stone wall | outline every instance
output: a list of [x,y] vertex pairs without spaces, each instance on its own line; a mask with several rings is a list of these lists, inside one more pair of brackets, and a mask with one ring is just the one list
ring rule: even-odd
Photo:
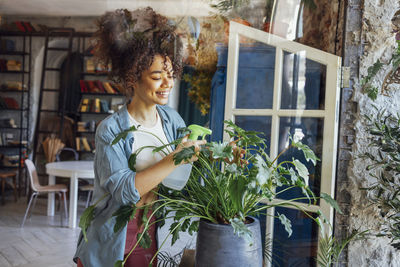
[[[363,115],[375,112],[371,105],[381,108],[385,108],[391,112],[398,112],[400,105],[400,85],[393,85],[387,96],[381,95],[374,101],[368,98],[361,90],[360,81],[367,73],[367,69],[379,59],[384,62],[388,62],[395,49],[395,40],[392,31],[391,20],[394,14],[399,8],[398,0],[350,0],[347,7],[344,52],[344,65],[351,67],[351,81],[350,88],[344,88],[342,92],[339,150],[337,181],[337,200],[344,211],[344,215],[337,214],[335,224],[335,236],[339,239],[353,230],[370,230],[370,236],[365,240],[351,242],[347,251],[341,259],[342,266],[400,266],[400,254],[388,244],[389,239],[380,237],[374,237],[380,230],[382,218],[375,206],[371,206],[367,199],[366,192],[359,189],[369,185],[374,181],[367,174],[366,167],[367,163],[357,156],[368,149],[367,137]],[[376,75],[375,84],[380,87],[386,74],[390,71],[390,66],[386,66]]]

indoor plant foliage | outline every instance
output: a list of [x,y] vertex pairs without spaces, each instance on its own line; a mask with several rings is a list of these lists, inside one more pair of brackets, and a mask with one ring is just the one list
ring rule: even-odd
[[[158,224],[162,226],[166,218],[173,218],[174,222],[170,225],[170,235],[172,235],[172,245],[178,239],[180,231],[188,231],[190,234],[198,230],[199,219],[216,224],[228,224],[232,226],[235,233],[250,243],[252,239],[252,234],[245,225],[250,218],[264,212],[270,207],[279,206],[303,208],[297,206],[296,201],[302,199],[308,199],[310,203],[315,203],[316,198],[308,186],[309,173],[306,167],[297,159],[279,162],[278,158],[290,148],[294,147],[302,151],[306,160],[311,162],[315,165],[318,159],[310,148],[298,141],[292,139],[289,147],[278,155],[275,159],[271,159],[266,153],[267,149],[264,138],[260,137],[258,132],[243,130],[230,121],[226,121],[226,131],[231,138],[232,142],[210,142],[203,146],[197,155],[199,159],[193,165],[192,171],[189,179],[182,191],[177,191],[167,188],[160,184],[158,192],[159,199],[148,205],[141,207],[146,215],[151,204],[153,213],[149,217],[143,216],[143,232],[138,235],[138,241],[131,252],[138,246],[148,247],[151,241],[145,230],[150,226],[150,217],[156,216]],[[116,222],[114,232],[120,231],[134,215],[137,207],[133,204],[129,206],[124,206],[114,213]],[[295,188],[301,188],[305,196],[294,199],[274,202],[280,193]],[[191,158],[195,154],[194,147],[186,147],[174,155],[175,164],[179,164]],[[89,225],[95,208],[95,204],[87,209],[82,216],[80,225],[84,232]],[[292,231],[290,222],[283,213],[277,215],[290,237]],[[169,150],[170,145],[178,145],[182,139],[178,139],[173,142],[153,149],[156,152]],[[140,131],[140,128],[133,127],[117,135],[113,143],[117,143],[120,139],[125,137],[129,131]],[[336,208],[335,201],[328,195],[321,193],[321,197]],[[133,153],[129,160],[129,166],[133,171],[137,154]],[[315,219],[304,210],[305,214],[320,224],[320,218]],[[259,205],[261,201],[266,199],[270,204]],[[183,135],[191,131],[186,128],[181,130]],[[118,261],[115,266],[122,266],[125,261]],[[164,245],[165,241],[159,244]]]
[[384,110],[379,110],[375,116],[369,116],[365,115],[367,126],[367,130],[370,135],[368,139],[369,142],[368,151],[362,154],[363,158],[367,159],[370,163],[367,167],[370,176],[374,178],[374,182],[371,186],[362,189],[368,190],[369,201],[377,205],[380,211],[382,218],[383,231],[378,235],[384,235],[391,238],[391,245],[399,250],[400,246],[400,169],[400,118],[399,114],[394,115],[389,113]]

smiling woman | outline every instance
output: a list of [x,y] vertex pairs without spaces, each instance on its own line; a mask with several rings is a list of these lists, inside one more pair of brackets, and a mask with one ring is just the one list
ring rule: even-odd
[[[179,138],[178,128],[185,127],[184,122],[177,112],[167,106],[169,95],[174,85],[173,79],[181,73],[181,43],[175,32],[175,27],[164,17],[149,8],[130,11],[125,9],[107,13],[99,19],[96,37],[97,44],[95,54],[101,63],[112,66],[111,79],[122,84],[129,103],[116,113],[103,120],[96,130],[96,151],[94,163],[95,175],[93,201],[96,202],[92,223],[86,228],[81,226],[86,234],[80,236],[74,260],[81,266],[109,267],[124,260],[124,266],[147,266],[157,250],[155,223],[149,231],[149,237],[152,241],[150,247],[138,249],[130,255],[131,248],[136,244],[136,238],[143,229],[142,218],[146,218],[147,213],[151,213],[151,209],[138,209],[128,224],[114,234],[113,229],[120,227],[115,218],[109,219],[120,207],[128,205],[140,207],[153,202],[156,196],[152,191],[179,165],[175,165],[173,159],[174,154],[189,146],[194,146],[196,151],[205,141],[187,141],[187,137],[170,153],[153,153],[149,147],[171,142]],[[112,146],[112,142],[119,133],[133,127],[147,130],[145,131],[130,133]],[[132,169],[129,165],[131,153],[141,150]],[[197,159],[194,155],[189,161],[194,161]]]

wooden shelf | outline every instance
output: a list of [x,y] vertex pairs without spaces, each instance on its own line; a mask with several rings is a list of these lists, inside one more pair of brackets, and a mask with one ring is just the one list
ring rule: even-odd
[[122,94],[117,94],[101,93],[93,93],[81,92],[82,95],[90,95],[103,96],[120,97],[124,97],[124,95]]
[[19,147],[23,148],[27,148],[27,145],[1,145],[0,148],[21,148]]
[[30,72],[24,71],[13,71],[4,70],[0,71],[0,73],[17,74],[27,74]]
[[30,54],[25,52],[19,51],[4,51],[0,50],[0,55],[8,55],[23,56],[29,55]]
[[1,129],[14,130],[25,130],[28,128],[24,127],[1,127]]
[[108,76],[109,73],[107,72],[98,72],[100,73],[92,72],[83,72],[82,75],[93,76]]
[[0,110],[13,111],[19,111],[24,112],[29,110],[27,109],[16,109],[6,108],[2,108],[4,109],[0,109]]
[[7,89],[0,89],[0,94],[1,92],[14,93],[27,93],[30,91],[28,90],[23,90]]
[[[42,37],[46,36],[46,32],[42,31],[38,32],[26,32],[16,31],[0,30],[0,36],[37,36]],[[93,36],[93,33],[91,32],[76,32],[75,31],[74,36],[83,37],[89,37]],[[55,35],[56,34],[49,35],[52,37],[57,37],[68,36],[68,33],[59,33]]]
[[81,114],[91,114],[106,115],[110,115],[114,113],[102,112],[78,112]]

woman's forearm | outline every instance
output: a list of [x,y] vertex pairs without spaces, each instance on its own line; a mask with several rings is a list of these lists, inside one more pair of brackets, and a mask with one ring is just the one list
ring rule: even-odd
[[141,197],[153,189],[166,177],[174,170],[176,166],[173,161],[173,153],[171,153],[155,164],[144,170],[136,173],[135,182],[135,186],[139,193]]

